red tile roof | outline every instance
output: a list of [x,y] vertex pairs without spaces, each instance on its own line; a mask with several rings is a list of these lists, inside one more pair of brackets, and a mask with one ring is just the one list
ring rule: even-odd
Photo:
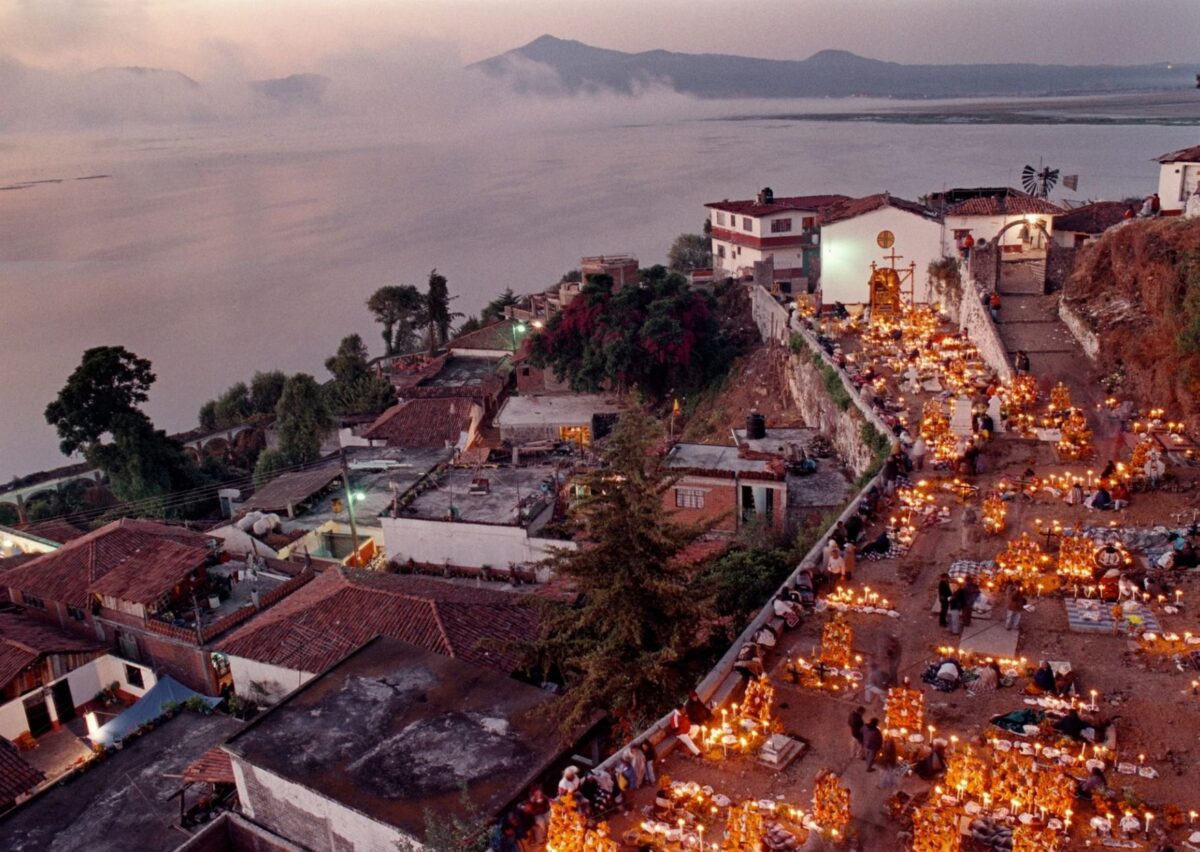
[[517,319],[504,319],[451,340],[446,344],[446,348],[452,352],[456,350],[475,350],[513,353],[517,347],[516,342],[522,333],[516,331]]
[[55,542],[63,544],[85,535],[89,532],[63,520],[46,520],[27,525],[21,528],[21,531]]
[[522,596],[409,575],[397,575],[339,567],[327,571],[228,637],[218,648],[225,653],[304,672],[321,673],[363,644],[381,633],[439,653],[511,674],[520,664],[516,653],[503,647],[487,647],[487,640],[506,642],[532,638],[537,632],[538,618],[532,605]]
[[848,199],[826,208],[821,214],[820,220],[823,225],[854,218],[887,206],[936,221],[938,218],[935,212],[918,203],[895,197],[886,192],[855,199]]
[[214,746],[197,760],[184,769],[183,780],[189,783],[203,782],[228,784],[232,785],[236,783],[230,755],[219,746]]
[[385,440],[389,447],[414,449],[419,448],[442,448],[456,445],[461,433],[469,430],[473,401],[467,397],[444,397],[411,399],[393,406],[380,415],[362,435],[369,440]]
[[706,207],[739,215],[758,217],[791,210],[818,212],[834,204],[849,200],[848,196],[837,194],[782,197],[776,196],[771,203],[761,204],[755,199],[713,202],[705,205]]
[[0,737],[0,803],[12,802],[20,796],[31,791],[45,779],[45,775],[24,760],[16,746],[7,739]]
[[[189,561],[191,569],[202,565],[209,554],[208,537],[180,528],[143,520],[123,519],[109,524],[3,574],[3,584],[50,601],[57,601],[82,608],[87,606],[93,589],[101,582],[105,594],[137,602],[142,601],[150,589],[158,589],[151,599],[178,583],[182,563]],[[111,572],[117,572],[113,580],[105,581]],[[125,591],[138,597],[124,598]]]
[[29,617],[8,613],[0,613],[0,688],[6,685],[21,672],[47,654],[95,652],[95,656],[100,656],[104,651],[104,646],[99,642],[79,638],[51,625],[36,621]]
[[1101,201],[1079,207],[1054,218],[1054,230],[1063,231],[1097,234],[1102,232],[1108,228],[1125,220],[1125,215],[1130,206],[1127,202]]
[[980,197],[968,199],[952,207],[946,212],[945,216],[994,216],[1039,214],[1044,215],[1054,215],[1064,212],[1062,208],[1048,201],[1025,193],[1011,191],[1008,195],[1000,197]]
[[1187,162],[1191,163],[1200,162],[1200,145],[1197,145],[1161,155],[1155,159],[1162,164],[1180,162]]

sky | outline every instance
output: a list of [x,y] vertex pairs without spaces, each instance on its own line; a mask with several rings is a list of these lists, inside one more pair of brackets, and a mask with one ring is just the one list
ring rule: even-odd
[[775,58],[803,58],[821,49],[836,48],[896,62],[1028,62],[1078,64],[1200,61],[1200,0],[758,0],[750,5],[730,0],[288,0],[279,4],[253,0],[0,0],[0,55],[37,67],[81,71],[111,65],[143,65],[177,69],[200,79],[283,75],[310,69],[326,58],[387,50],[405,51],[434,63],[471,62],[512,49],[546,33],[604,47],[633,51],[659,48],[683,52],[716,52]]

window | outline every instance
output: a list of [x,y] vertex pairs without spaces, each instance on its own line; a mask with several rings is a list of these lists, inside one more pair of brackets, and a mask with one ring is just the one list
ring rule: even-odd
[[85,614],[83,610],[77,607],[68,605],[68,613],[71,618],[77,621],[85,621]]
[[134,687],[140,688],[144,688],[143,674],[140,668],[127,664],[125,666],[125,679],[128,684]]
[[753,220],[747,217],[743,217],[743,228],[745,231],[753,233]]
[[803,217],[802,222],[802,226],[804,230],[809,231],[815,229],[815,217]]
[[771,229],[772,233],[782,233],[791,232],[792,228],[792,221],[791,217],[786,219],[776,219],[771,222]]
[[42,610],[46,610],[46,603],[40,598],[31,594],[23,592],[22,597],[24,604],[29,607]]
[[726,225],[726,220],[725,213],[718,211],[716,214],[716,223],[718,226],[722,226]]
[[701,489],[689,488],[675,488],[675,503],[677,508],[690,508],[697,509],[704,508],[704,491]]
[[722,244],[718,246],[718,257],[723,258],[726,256],[726,251],[725,246]]

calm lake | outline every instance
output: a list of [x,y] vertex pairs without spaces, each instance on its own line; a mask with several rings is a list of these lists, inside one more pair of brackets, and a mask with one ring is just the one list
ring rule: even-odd
[[1155,155],[1196,143],[1190,127],[914,124],[779,120],[716,121],[711,103],[693,117],[676,108],[658,117],[645,108],[609,108],[600,116],[577,110],[525,119],[448,122],[433,136],[400,120],[373,125],[330,118],[259,126],[129,129],[119,132],[0,137],[0,359],[5,399],[0,409],[0,479],[64,463],[41,413],[89,345],[121,344],[152,360],[158,376],[147,412],[170,432],[193,427],[199,403],[258,369],[306,370],[324,379],[323,362],[346,333],[360,332],[376,353],[380,340],[363,303],[376,287],[392,283],[422,284],[434,266],[449,278],[457,309],[470,314],[505,286],[522,293],[544,288],[586,254],[632,252],[646,265],[662,261],[674,235],[701,229],[706,201],[749,196],[768,184],[780,195],[834,192],[857,195],[886,190],[910,198],[953,185],[1017,185],[1022,165],[1041,162],[1079,176],[1079,198],[1143,196],[1157,188]]

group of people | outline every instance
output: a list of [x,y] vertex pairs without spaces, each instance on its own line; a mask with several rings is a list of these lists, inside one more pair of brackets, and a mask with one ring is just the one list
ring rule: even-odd
[[937,590],[939,605],[939,625],[948,628],[953,635],[961,634],[963,627],[970,626],[975,605],[982,595],[982,590],[974,576],[969,574],[965,581],[956,588],[947,572],[940,576]]

